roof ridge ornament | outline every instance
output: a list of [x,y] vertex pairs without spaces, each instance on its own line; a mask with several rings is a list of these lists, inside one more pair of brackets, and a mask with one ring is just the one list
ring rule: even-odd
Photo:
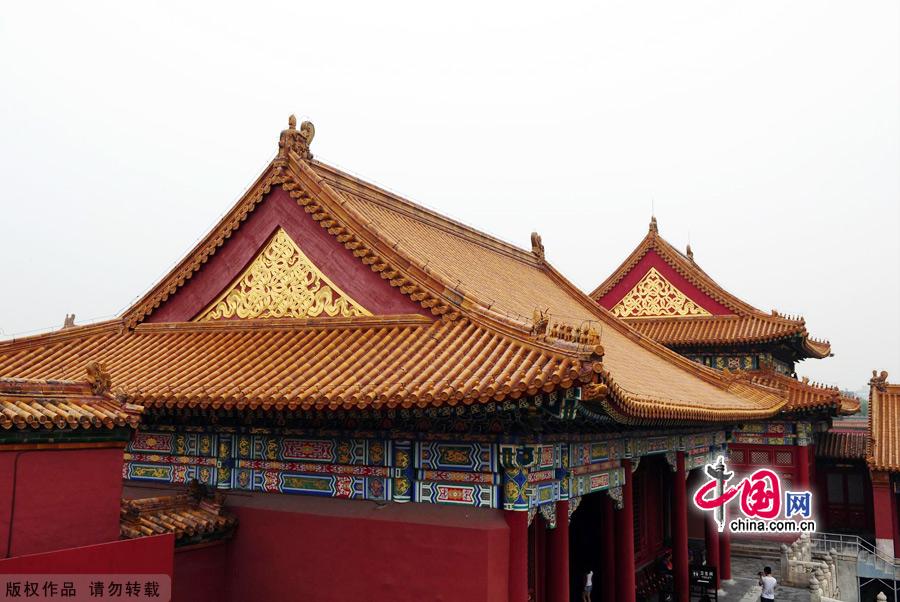
[[881,371],[879,375],[877,370],[872,370],[872,377],[869,382],[870,386],[872,386],[883,393],[886,389],[888,375],[888,371]]
[[656,217],[655,216],[651,216],[651,220],[649,226],[649,232],[653,234],[658,234],[658,226]]
[[686,255],[689,260],[693,263],[694,261],[694,256],[690,243],[688,243],[686,247]]
[[109,373],[106,368],[96,361],[92,361],[87,364],[86,369],[87,376],[86,381],[90,384],[92,391],[95,395],[105,395],[109,393],[111,388],[111,378]]
[[296,115],[289,115],[288,125],[288,129],[282,131],[279,140],[279,148],[278,157],[284,157],[289,150],[298,155],[300,159],[309,161],[313,159],[313,155],[310,151],[310,146],[315,134],[315,128],[311,121],[303,121],[300,126],[299,130],[296,129],[297,122]]
[[531,232],[531,238],[532,252],[539,260],[544,260],[545,256],[545,252],[541,237],[537,232]]

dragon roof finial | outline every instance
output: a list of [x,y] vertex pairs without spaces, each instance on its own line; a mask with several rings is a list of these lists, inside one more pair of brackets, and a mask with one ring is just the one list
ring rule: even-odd
[[295,115],[290,115],[288,122],[288,129],[282,131],[279,140],[279,157],[284,157],[288,151],[292,151],[298,155],[300,159],[306,160],[310,160],[314,157],[310,151],[310,146],[315,134],[315,129],[313,125],[310,121],[305,121],[301,123],[299,131],[296,127],[297,120]]

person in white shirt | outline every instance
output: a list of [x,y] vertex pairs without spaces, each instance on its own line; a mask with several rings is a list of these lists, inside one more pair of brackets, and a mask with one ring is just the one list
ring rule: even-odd
[[770,602],[775,600],[775,590],[777,586],[777,580],[771,575],[772,571],[770,567],[766,566],[763,572],[758,573],[759,579],[759,584],[762,588],[761,593],[761,602]]
[[583,602],[591,602],[592,581],[593,571],[588,571],[585,575],[583,595],[582,598]]

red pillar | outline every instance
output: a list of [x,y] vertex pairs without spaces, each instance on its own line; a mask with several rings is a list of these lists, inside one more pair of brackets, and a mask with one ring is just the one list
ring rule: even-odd
[[676,455],[676,470],[672,478],[673,485],[672,490],[672,517],[673,545],[673,568],[676,599],[680,601],[689,601],[689,576],[688,553],[687,516],[687,498],[684,457],[684,452],[678,451]]
[[726,525],[726,530],[720,533],[719,550],[720,581],[729,581],[732,579],[731,574],[731,540],[730,533]]
[[617,559],[619,561],[616,567],[616,602],[635,602],[636,598],[633,516],[633,496],[631,460],[622,460],[625,478],[625,482],[622,488],[623,509],[618,512],[616,523],[616,546],[618,554]]
[[875,544],[881,552],[888,556],[893,554],[894,558],[900,558],[900,521],[897,516],[897,497],[894,493],[894,486],[892,482],[890,473],[884,472],[872,472],[872,503],[875,516]]
[[569,518],[568,514],[569,504],[568,500],[556,502],[556,527],[548,532],[548,602],[569,602]]
[[510,532],[509,541],[508,596],[509,602],[528,602],[528,512],[506,510],[504,514]]
[[808,446],[796,446],[797,468],[797,481],[794,485],[796,490],[807,490],[810,485],[810,467],[809,450]]
[[603,574],[595,573],[594,580],[595,586],[599,585],[602,590],[602,601],[607,602],[614,602],[616,598],[616,581],[614,577],[617,573],[617,550],[615,538],[615,502],[607,495],[604,499],[602,529],[602,560]]
[[716,567],[717,579],[715,585],[717,590],[720,589],[720,584],[722,578],[720,568],[720,541],[718,529],[712,513],[707,512],[705,519],[705,534],[706,548],[707,566]]

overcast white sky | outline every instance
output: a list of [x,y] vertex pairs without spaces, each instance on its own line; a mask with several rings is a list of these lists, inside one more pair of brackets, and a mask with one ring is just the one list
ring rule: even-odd
[[699,264],[729,290],[758,307],[805,315],[811,333],[831,340],[836,358],[802,363],[800,373],[854,390],[864,387],[872,369],[887,369],[900,382],[900,6],[896,0],[838,1],[666,2],[512,3],[339,3],[240,4],[236,9],[217,3],[7,3],[0,15],[0,338],[61,325],[66,312],[76,312],[79,323],[118,314],[157,281],[235,201],[271,158],[290,112],[316,123],[315,156],[508,241],[527,248],[532,229],[541,232],[549,259],[578,285],[590,291],[612,271],[645,235],[653,201],[663,237],[682,249],[689,238]]

